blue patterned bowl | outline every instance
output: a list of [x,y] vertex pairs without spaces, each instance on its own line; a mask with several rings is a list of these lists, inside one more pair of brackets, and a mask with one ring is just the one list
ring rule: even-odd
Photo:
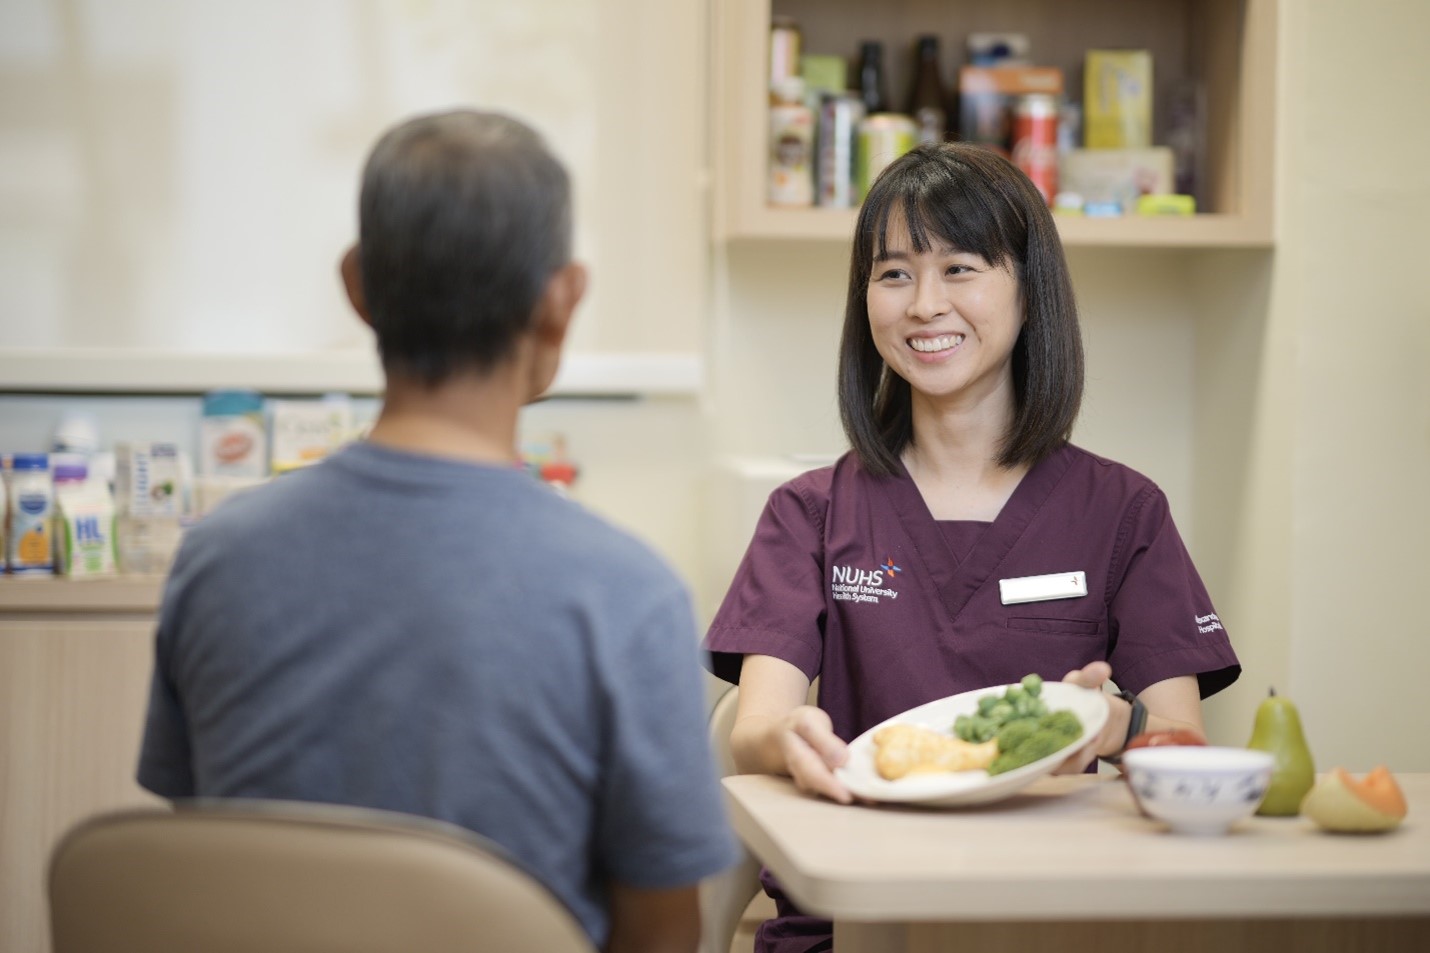
[[1274,756],[1267,752],[1239,748],[1208,746],[1161,746],[1132,749],[1123,754],[1122,764],[1134,796],[1145,812],[1166,824],[1176,833],[1211,835],[1226,833],[1236,822],[1252,815],[1266,794],[1274,765]]

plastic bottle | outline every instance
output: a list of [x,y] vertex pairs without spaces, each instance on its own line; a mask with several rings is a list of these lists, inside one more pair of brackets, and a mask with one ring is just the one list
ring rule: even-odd
[[16,574],[54,573],[54,544],[53,527],[54,493],[48,459],[45,454],[16,453],[13,458],[8,497],[11,530],[7,536],[9,572]]
[[814,112],[803,101],[804,84],[797,76],[778,83],[774,90],[777,100],[771,107],[769,138],[770,142],[768,204],[779,206],[807,207],[814,204],[813,156],[815,125]]
[[790,16],[774,15],[772,19],[770,39],[770,67],[769,80],[771,91],[771,102],[774,103],[774,88],[786,80],[798,76],[800,72],[800,58],[802,50],[802,38],[800,29],[796,21]]
[[889,100],[885,90],[882,45],[879,41],[863,41],[860,46],[860,54],[858,76],[858,89],[865,108],[866,116],[889,111]]
[[918,140],[920,144],[943,141],[947,135],[947,113],[945,93],[939,70],[939,38],[932,35],[923,35],[916,42],[916,65],[908,105],[908,112],[914,119],[918,127]]

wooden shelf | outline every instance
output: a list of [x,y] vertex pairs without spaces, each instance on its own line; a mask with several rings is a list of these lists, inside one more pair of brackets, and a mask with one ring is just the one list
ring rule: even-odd
[[851,210],[772,208],[765,203],[767,42],[771,14],[792,14],[804,31],[805,51],[852,56],[861,38],[878,39],[885,43],[890,94],[899,97],[907,82],[904,52],[918,33],[931,32],[941,35],[945,80],[951,83],[968,32],[1009,28],[1029,34],[1036,62],[1062,67],[1072,89],[1079,88],[1084,50],[1100,46],[1151,48],[1159,83],[1191,78],[1205,86],[1208,116],[1204,173],[1207,212],[1190,217],[1059,218],[1059,226],[1065,245],[1184,248],[1268,247],[1274,244],[1273,188],[1278,0],[1144,0],[1135,5],[1116,0],[1004,0],[989,5],[965,0],[907,0],[894,8],[864,0],[727,0],[716,4],[714,136],[717,168],[714,228],[717,241],[751,239],[849,241],[857,214]]

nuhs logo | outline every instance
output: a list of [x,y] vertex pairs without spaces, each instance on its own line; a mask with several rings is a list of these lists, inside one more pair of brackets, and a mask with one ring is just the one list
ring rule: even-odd
[[850,566],[832,566],[831,590],[832,598],[837,601],[879,604],[882,598],[895,599],[899,593],[885,585],[886,574],[891,587],[895,573],[902,571],[889,558],[881,568],[868,570]]
[[883,573],[879,570],[869,571],[846,566],[833,566],[833,583],[842,583],[866,586],[880,586],[883,582]]

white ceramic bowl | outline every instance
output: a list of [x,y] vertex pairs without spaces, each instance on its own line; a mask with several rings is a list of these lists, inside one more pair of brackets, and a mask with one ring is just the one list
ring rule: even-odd
[[1264,797],[1269,785],[1274,763],[1273,755],[1265,751],[1213,746],[1153,746],[1133,749],[1123,753],[1122,764],[1134,795],[1147,813],[1169,825],[1175,832],[1201,835],[1225,833],[1235,822],[1252,815]]

